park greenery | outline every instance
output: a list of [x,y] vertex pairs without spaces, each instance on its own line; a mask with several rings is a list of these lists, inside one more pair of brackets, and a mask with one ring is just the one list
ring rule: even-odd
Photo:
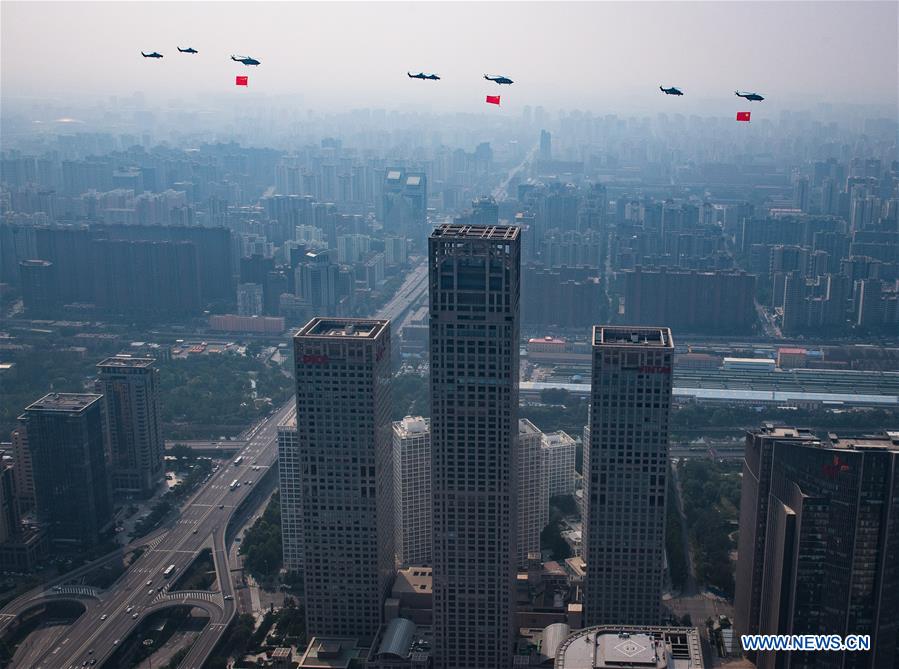
[[739,513],[740,487],[740,461],[716,461],[700,459],[682,460],[677,467],[680,481],[688,534],[693,551],[694,568],[698,582],[732,598],[734,593],[734,580],[731,553],[736,547],[735,539]]
[[282,563],[281,514],[279,492],[275,492],[263,513],[245,533],[239,551],[244,560],[244,565],[248,571],[256,577],[266,581],[271,581],[278,576]]
[[243,356],[233,353],[224,353],[215,355],[191,356],[185,359],[176,359],[160,364],[160,401],[163,426],[168,439],[205,438],[234,435],[276,406],[287,400],[292,392],[292,381],[281,369],[251,356]]

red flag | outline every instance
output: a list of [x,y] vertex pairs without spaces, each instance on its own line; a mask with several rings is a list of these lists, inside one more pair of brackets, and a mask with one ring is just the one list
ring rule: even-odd
[[486,98],[486,103],[498,105],[500,105],[500,96],[495,96],[487,95]]
[[736,121],[741,121],[750,122],[750,116],[751,112],[747,111],[742,112],[737,112],[736,117]]
[[239,86],[248,86],[248,76],[236,76],[236,85]]

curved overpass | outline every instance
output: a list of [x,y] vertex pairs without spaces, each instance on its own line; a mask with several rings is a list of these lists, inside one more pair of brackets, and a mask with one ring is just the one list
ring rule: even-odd
[[[125,549],[114,552],[19,597],[0,610],[0,638],[16,629],[24,614],[45,603],[68,598],[78,600],[86,609],[85,613],[40,648],[29,648],[28,669],[56,669],[80,667],[85,660],[106,658],[116,650],[120,641],[128,637],[148,613],[181,604],[199,607],[210,614],[210,620],[179,667],[198,669],[217,643],[235,615],[234,587],[228,560],[227,529],[244,502],[252,497],[260,481],[277,462],[277,425],[293,406],[292,398],[271,416],[247,432],[241,465],[225,464],[182,507],[180,515],[155,533],[132,544],[129,548],[146,547],[144,553],[136,559],[110,588],[101,590],[65,583],[84,576],[97,567],[123,556]],[[219,588],[219,593],[190,591],[168,592],[170,583],[161,573],[172,564],[179,573],[190,565],[199,552],[211,547]],[[233,491],[229,485],[235,478],[243,483]],[[13,660],[12,667],[24,666],[18,657]],[[59,657],[65,657],[68,664],[60,664]]]

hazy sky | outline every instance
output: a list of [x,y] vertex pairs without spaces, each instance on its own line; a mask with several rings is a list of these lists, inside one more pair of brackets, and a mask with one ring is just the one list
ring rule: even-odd
[[[74,94],[103,97],[143,91],[150,105],[193,93],[264,97],[301,94],[306,108],[382,106],[484,111],[484,95],[501,93],[506,114],[526,104],[614,112],[617,107],[723,111],[747,106],[732,96],[735,88],[756,90],[768,96],[768,107],[814,107],[818,102],[897,104],[897,2],[559,2],[441,3],[328,2],[0,2],[2,36],[0,93],[5,100],[35,96],[65,97]],[[406,70],[438,72],[445,79],[435,82],[406,79]],[[228,60],[231,53],[250,55],[262,61],[260,68],[246,67]],[[501,88],[481,79],[483,73],[505,74],[517,82]],[[681,99],[662,97],[658,85],[681,85],[688,95]],[[249,89],[235,88],[234,76],[249,74]],[[163,60],[143,59],[139,50],[163,52]],[[199,55],[179,54],[175,45],[198,48]]]

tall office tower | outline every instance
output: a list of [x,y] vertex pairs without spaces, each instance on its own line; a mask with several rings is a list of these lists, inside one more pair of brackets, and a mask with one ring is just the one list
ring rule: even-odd
[[444,224],[434,229],[429,242],[429,260],[432,465],[434,532],[433,578],[436,669],[493,669],[510,665],[513,651],[517,489],[516,485],[518,416],[520,252],[520,229],[513,226],[477,226]]
[[38,259],[30,259],[19,262],[19,277],[22,293],[24,307],[29,316],[39,316],[49,314],[62,305],[55,265],[49,261]]
[[395,518],[394,522],[395,544],[398,564],[404,567],[414,565],[430,565],[432,560],[431,463],[431,443],[430,420],[417,416],[407,416],[402,421],[393,422],[393,485]]
[[338,295],[339,266],[333,261],[333,251],[322,250],[307,252],[295,270],[295,277],[296,293],[305,300],[319,313],[333,314],[337,307]]
[[484,196],[472,201],[471,209],[467,211],[460,216],[455,218],[454,222],[457,226],[466,225],[489,226],[498,224],[499,218],[499,207],[494,198],[489,196]]
[[15,487],[20,510],[24,512],[31,510],[35,504],[34,481],[33,469],[30,450],[29,451],[27,432],[24,425],[18,425],[11,433],[12,450],[14,461],[14,467]]
[[392,475],[390,407],[390,324],[384,320],[314,318],[294,335],[297,413],[296,417],[302,484],[302,523],[306,619],[308,635],[354,636],[372,640],[382,620],[382,607],[394,570]]
[[164,442],[161,432],[159,413],[159,371],[153,358],[115,356],[98,363],[98,392],[102,393],[105,412],[106,443],[110,453],[110,474],[112,491],[118,496],[152,497],[164,475]]
[[736,572],[735,627],[736,634],[755,634],[759,631],[758,620],[763,578],[764,550],[767,529],[769,496],[771,485],[771,460],[775,442],[812,441],[816,438],[809,430],[767,425],[760,429],[747,434],[742,472],[738,548],[739,564]]
[[415,244],[423,243],[426,234],[428,195],[426,173],[406,171],[402,168],[391,168],[386,171],[382,185],[381,216],[385,233],[394,236],[399,236],[412,239]]
[[583,533],[584,556],[587,566],[584,590],[584,624],[656,624],[660,623],[664,562],[664,530],[669,418],[672,390],[672,366],[674,346],[669,328],[614,326],[595,326],[593,330],[593,355],[591,400],[589,422],[589,442],[585,442],[584,465],[587,515]]
[[755,613],[745,587],[740,588],[737,602],[741,625],[762,634],[806,635],[811,634],[870,635],[869,652],[758,652],[755,661],[760,669],[864,669],[895,666],[899,660],[899,576],[896,557],[899,553],[899,433],[843,438],[833,434],[819,440],[771,437],[770,456],[759,461],[759,486],[753,489],[753,476],[742,489],[751,493],[741,500],[741,515],[755,516],[760,525],[759,502],[765,494],[764,481],[768,484],[763,533],[755,533],[754,545],[739,556],[737,583],[760,575],[757,618],[746,620],[745,613]]
[[34,475],[37,519],[47,529],[50,539],[59,545],[93,546],[99,542],[101,532],[113,518],[103,439],[102,396],[97,394],[75,394],[51,393],[30,405],[19,418],[26,428]]
[[539,159],[542,161],[549,161],[552,157],[552,150],[551,133],[546,130],[541,130],[540,136],[539,155]]
[[282,544],[284,565],[288,571],[302,571],[304,564],[303,556],[302,511],[302,489],[303,481],[297,432],[296,409],[292,409],[278,427],[278,465],[281,517]]
[[517,568],[527,568],[529,553],[540,553],[540,534],[549,521],[549,487],[545,469],[544,453],[541,447],[544,434],[527,419],[519,419],[518,444],[518,473]]
[[574,439],[563,431],[544,434],[541,442],[546,480],[548,484],[548,494],[550,498],[565,495],[573,495],[575,491],[575,473],[576,443]]

